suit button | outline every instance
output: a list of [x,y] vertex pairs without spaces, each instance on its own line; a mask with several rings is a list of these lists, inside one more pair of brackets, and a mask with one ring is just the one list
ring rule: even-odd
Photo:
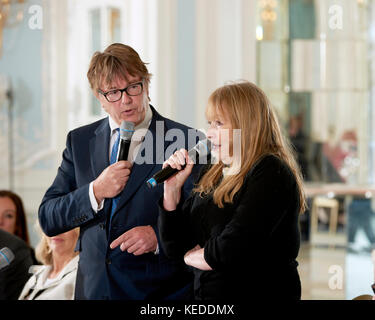
[[104,230],[105,228],[105,224],[104,223],[100,223],[99,225],[100,229]]
[[106,260],[106,264],[110,265],[111,264],[111,260],[107,258]]

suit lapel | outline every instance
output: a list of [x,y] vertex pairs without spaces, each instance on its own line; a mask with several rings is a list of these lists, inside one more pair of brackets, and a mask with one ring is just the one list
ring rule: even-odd
[[91,159],[91,165],[93,172],[95,178],[99,176],[105,168],[109,166],[109,152],[110,130],[108,118],[105,118],[95,131],[95,135],[90,140],[89,144]]
[[[98,127],[95,131],[95,135],[90,139],[89,144],[91,159],[91,165],[94,177],[97,178],[101,174],[103,170],[109,166],[109,156],[110,134],[110,129],[108,116]],[[108,213],[111,203],[110,199],[106,199],[104,202],[104,211]]]
[[[145,138],[140,148],[132,169],[130,177],[124,189],[121,194],[120,200],[116,208],[114,215],[126,204],[133,195],[142,185],[142,184],[146,184],[146,181],[150,173],[154,168],[156,164],[161,164],[164,160],[164,151],[168,144],[164,141],[165,129],[164,118],[157,113],[155,109],[152,106],[153,116],[148,130],[147,131]],[[143,150],[146,152],[152,148],[153,157],[151,164],[138,164]],[[162,152],[156,153],[157,143],[161,141],[165,142],[164,148],[159,148]],[[162,121],[162,127],[157,129],[157,121]],[[161,127],[159,122],[158,127]]]

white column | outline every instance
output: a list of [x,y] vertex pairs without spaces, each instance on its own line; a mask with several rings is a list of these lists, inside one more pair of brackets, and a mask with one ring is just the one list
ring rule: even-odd
[[50,105],[50,112],[52,121],[51,126],[51,140],[53,144],[53,148],[58,154],[58,159],[56,164],[58,165],[60,160],[60,153],[65,147],[67,128],[68,130],[68,109],[69,103],[67,98],[68,94],[67,82],[68,70],[69,68],[67,54],[68,40],[67,36],[68,22],[67,17],[68,9],[68,5],[66,0],[54,2],[48,1],[48,5],[50,9],[49,15],[46,17],[48,22],[45,33],[48,35],[43,42],[43,53],[47,55],[44,67],[44,80],[43,85],[45,93],[49,92],[49,101],[45,102]]
[[154,103],[156,108],[165,116],[170,118],[175,119],[176,115],[176,94],[177,90],[176,71],[176,57],[177,53],[176,46],[176,28],[177,6],[176,0],[158,0],[157,21],[157,43],[156,64],[154,76],[151,82],[151,86],[157,86],[157,96],[155,101],[153,96],[151,96],[151,103]]
[[218,69],[217,34],[217,25],[218,21],[217,10],[217,0],[206,0],[204,1],[196,0],[196,68],[195,73],[196,77],[195,88],[196,95],[195,100],[195,124],[196,128],[206,128],[205,111],[207,100],[210,94],[217,86]]
[[370,105],[368,109],[370,111],[370,128],[368,136],[369,140],[369,160],[370,158],[369,167],[369,172],[368,183],[375,184],[375,165],[374,161],[375,153],[375,45],[375,0],[369,0],[369,29],[368,34],[369,40],[368,40],[370,48],[369,53],[369,81],[370,85],[369,90],[369,101]]
[[229,1],[225,0],[217,0],[218,11],[217,27],[217,33],[218,71],[217,86],[220,86],[229,81],[237,80],[242,77],[242,13],[241,15],[242,7],[242,0],[233,0]]
[[256,32],[255,34],[256,26],[256,0],[242,0],[241,11],[242,30],[241,49],[242,47],[241,54],[242,66],[241,68],[242,78],[250,81],[251,82],[256,82]]
[[216,88],[223,85],[227,82],[243,79],[255,82],[256,74],[256,43],[255,32],[256,10],[256,2],[252,0],[206,0],[204,1],[196,0],[196,100],[196,106],[195,119],[197,128],[206,128],[206,122],[204,113],[208,97]]

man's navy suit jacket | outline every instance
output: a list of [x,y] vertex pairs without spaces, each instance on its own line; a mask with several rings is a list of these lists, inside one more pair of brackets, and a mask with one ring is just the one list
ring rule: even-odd
[[[76,248],[80,253],[75,295],[76,299],[126,299],[135,300],[152,299],[156,300],[171,299],[189,299],[192,288],[192,278],[183,261],[176,261],[167,258],[161,248],[157,225],[158,211],[157,204],[163,193],[163,184],[149,190],[146,181],[162,168],[163,157],[168,158],[176,149],[183,148],[190,149],[188,142],[188,127],[162,117],[151,105],[153,117],[138,156],[142,156],[152,148],[153,164],[133,164],[130,177],[122,193],[110,224],[111,199],[105,200],[103,209],[95,213],[91,206],[89,196],[89,183],[96,179],[109,164],[110,127],[108,118],[74,130],[68,134],[66,148],[63,153],[63,159],[52,186],[47,190],[39,209],[39,221],[44,232],[49,236],[62,233],[76,227],[80,227],[80,234]],[[160,250],[160,254],[148,253],[138,256],[120,251],[119,246],[113,250],[108,247],[110,243],[125,232],[137,226],[147,226],[152,226],[157,236]],[[175,137],[174,141],[165,141],[165,135],[169,129],[179,129],[184,135],[184,146],[178,143],[179,139]],[[192,180],[198,169],[197,168],[184,186],[183,197],[187,197],[193,186]],[[165,155],[155,151],[157,147],[163,151],[168,150]],[[164,147],[159,144],[164,143]]]

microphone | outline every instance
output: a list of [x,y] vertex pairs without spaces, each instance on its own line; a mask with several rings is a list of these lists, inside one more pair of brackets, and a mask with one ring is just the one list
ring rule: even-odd
[[13,253],[9,248],[5,247],[4,248],[0,250],[0,270],[5,267],[9,265],[13,261],[15,257]]
[[[147,184],[149,188],[153,188],[162,183],[168,179],[172,176],[176,174],[179,170],[168,166],[159,171],[151,178],[147,181]],[[190,150],[188,152],[189,157],[195,162],[195,160],[198,155],[198,160],[202,157],[209,155],[211,150],[211,142],[207,139],[198,142],[196,146],[195,146]],[[184,169],[186,165],[182,165],[182,169]]]
[[134,123],[132,122],[127,121],[123,121],[121,122],[120,131],[120,143],[117,156],[117,161],[126,160],[128,159],[128,155],[132,136],[133,136],[134,132]]

